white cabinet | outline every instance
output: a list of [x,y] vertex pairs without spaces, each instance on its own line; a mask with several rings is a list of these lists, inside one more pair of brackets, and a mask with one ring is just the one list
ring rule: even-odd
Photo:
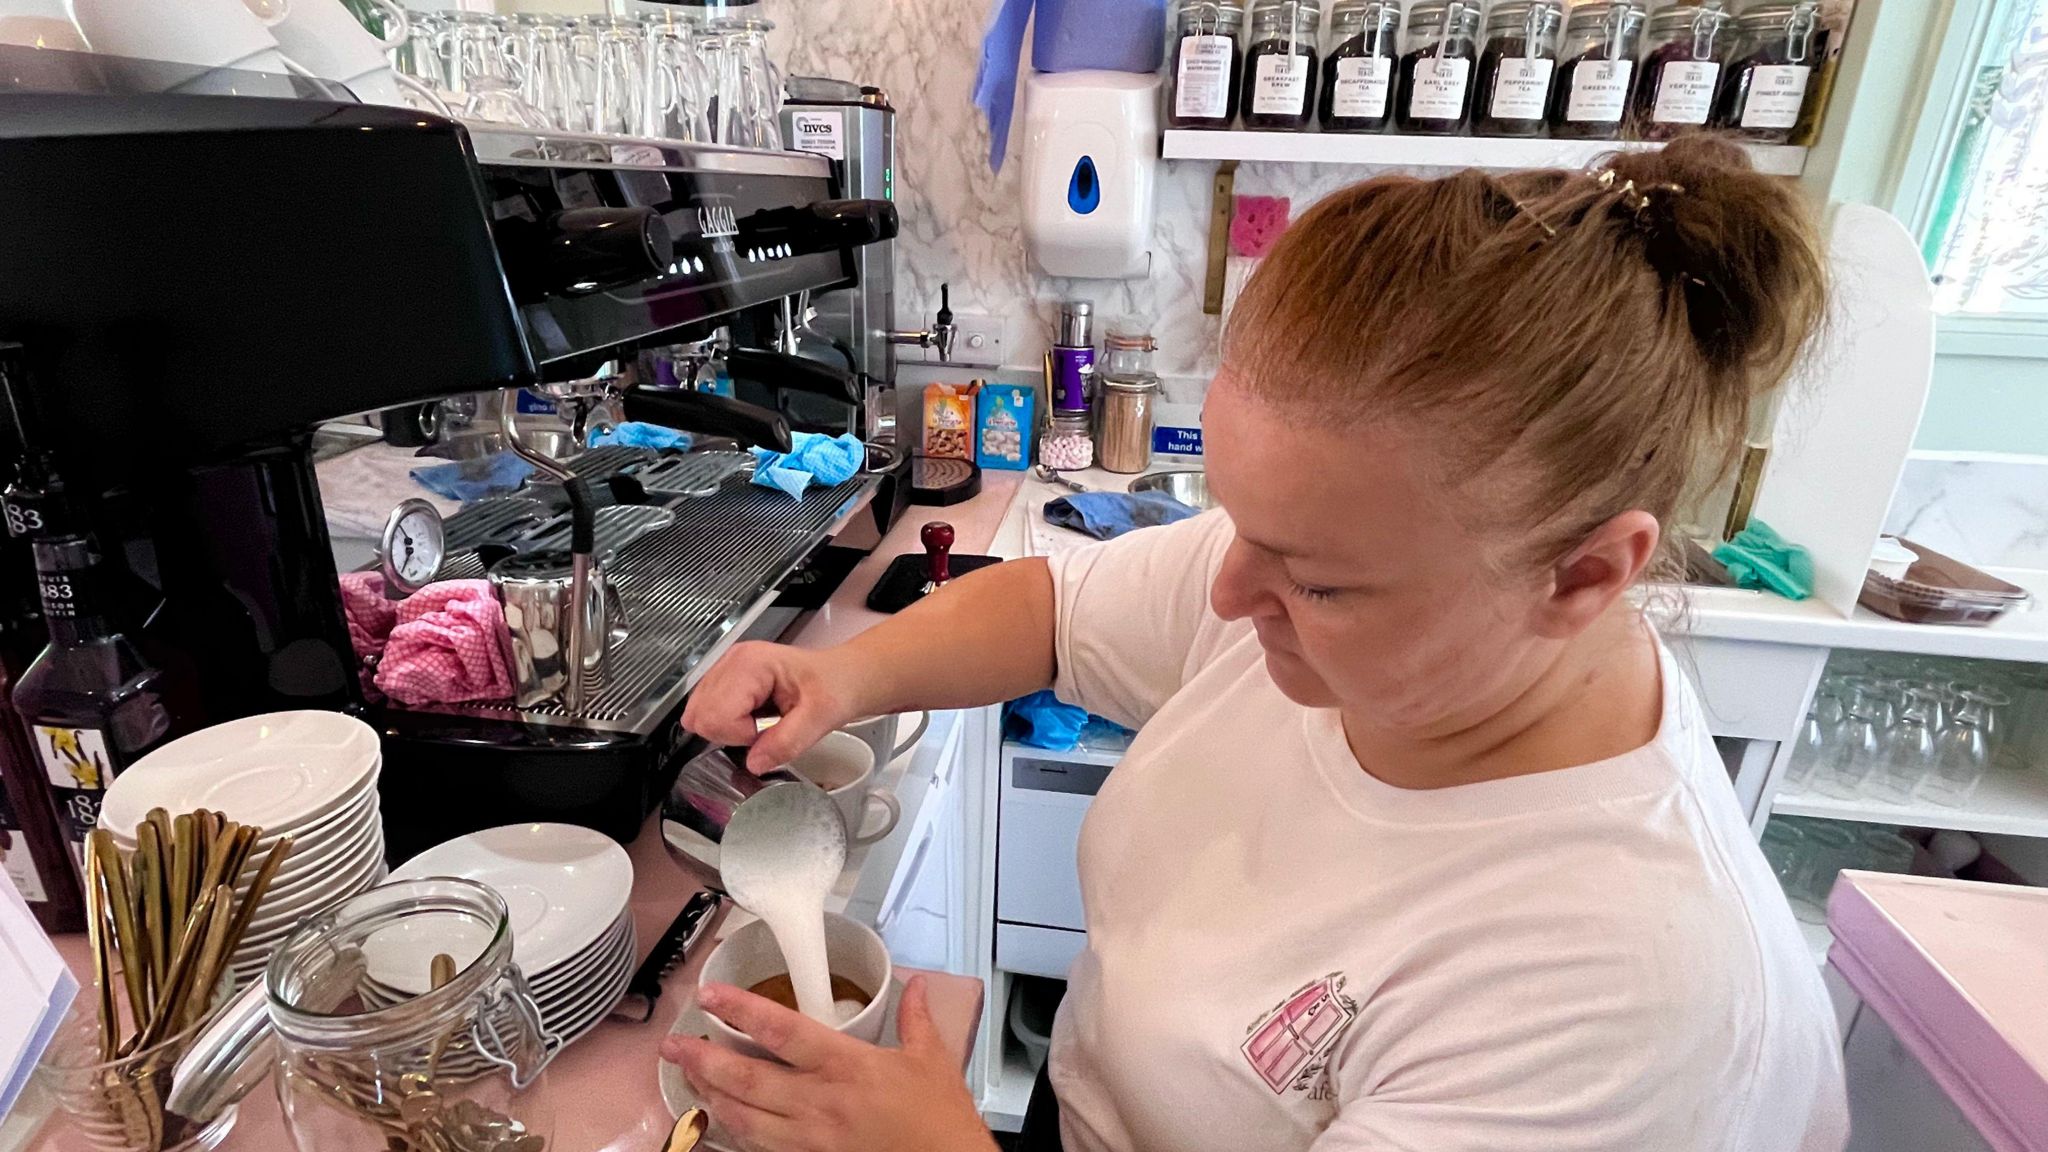
[[1122,753],[1078,750],[1058,752],[1006,745],[1001,754],[1000,771],[996,893],[996,967],[1009,971],[1061,979],[1083,943],[1085,925],[1077,867],[1078,839],[1087,810]]

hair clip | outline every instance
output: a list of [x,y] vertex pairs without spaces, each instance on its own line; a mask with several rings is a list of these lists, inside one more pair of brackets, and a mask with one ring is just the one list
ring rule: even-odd
[[1558,233],[1556,228],[1538,215],[1520,200],[1511,201],[1519,213],[1526,216],[1544,231],[1549,238],[1555,239]]

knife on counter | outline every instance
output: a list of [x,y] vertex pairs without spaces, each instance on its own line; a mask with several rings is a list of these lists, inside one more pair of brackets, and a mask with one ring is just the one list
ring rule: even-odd
[[[724,898],[723,893],[707,889],[693,894],[656,943],[652,950],[631,978],[624,996],[640,998],[646,1007],[636,1021],[643,1023],[651,1019],[659,996],[663,977],[690,954],[691,950],[709,929]],[[612,1014],[623,1019],[635,1020],[622,1001]]]

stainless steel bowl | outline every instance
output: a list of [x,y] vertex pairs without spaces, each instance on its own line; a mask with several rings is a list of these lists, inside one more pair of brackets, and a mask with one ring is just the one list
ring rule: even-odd
[[1129,492],[1161,492],[1185,504],[1205,511],[1215,507],[1209,491],[1205,471],[1181,469],[1152,472],[1141,476],[1128,485]]

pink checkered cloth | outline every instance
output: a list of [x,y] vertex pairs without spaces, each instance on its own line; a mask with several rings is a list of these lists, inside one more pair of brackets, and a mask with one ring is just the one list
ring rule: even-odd
[[515,689],[506,655],[509,638],[500,604],[487,580],[439,582],[398,603],[385,599],[383,578],[375,572],[351,572],[340,576],[341,591],[352,646],[366,665],[375,660],[375,674],[366,684],[402,704],[456,703],[508,699]]
[[341,574],[339,581],[349,636],[358,658],[366,663],[383,654],[390,632],[397,622],[397,604],[385,597],[385,586],[381,573],[365,571],[355,571]]
[[501,605],[487,580],[457,580],[433,584],[398,604],[397,617],[375,677],[376,686],[400,704],[455,703],[508,699],[515,690],[507,655],[509,637]]

